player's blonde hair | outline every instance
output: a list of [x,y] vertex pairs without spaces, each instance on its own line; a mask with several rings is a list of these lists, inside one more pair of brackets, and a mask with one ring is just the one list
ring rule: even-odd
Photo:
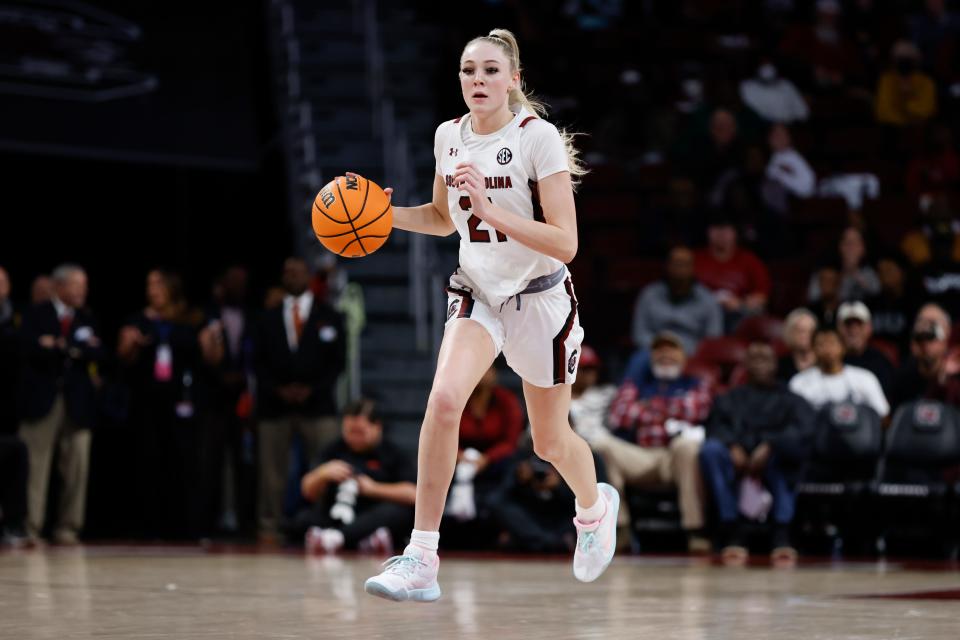
[[[508,106],[520,105],[540,117],[544,117],[547,112],[547,106],[542,102],[535,99],[532,93],[525,90],[519,54],[519,48],[515,35],[507,29],[492,29],[487,35],[477,37],[468,42],[464,50],[474,44],[483,41],[488,42],[499,47],[510,62],[511,70],[521,74],[518,86],[511,90],[508,99]],[[580,151],[573,145],[576,134],[558,127],[558,129],[566,151],[568,166],[574,188],[578,185],[581,177],[588,172],[580,156]]]

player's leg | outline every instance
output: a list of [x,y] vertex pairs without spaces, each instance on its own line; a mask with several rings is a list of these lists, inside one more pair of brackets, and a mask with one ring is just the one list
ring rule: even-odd
[[552,464],[570,487],[580,505],[594,505],[598,498],[598,493],[595,466],[589,445],[572,428],[569,422],[569,411],[571,399],[571,385],[563,384],[548,388],[538,387],[524,380],[523,385],[524,395],[531,427],[535,453],[542,459]]
[[419,438],[415,529],[422,531],[438,531],[446,500],[456,463],[460,420],[468,399],[483,375],[490,367],[498,352],[488,331],[476,321],[457,321],[450,324],[446,331],[441,345],[436,372]]
[[524,393],[531,425],[535,453],[555,466],[576,496],[576,517],[574,521],[578,531],[578,544],[574,559],[574,573],[579,580],[590,581],[598,578],[612,559],[616,543],[616,522],[619,509],[619,493],[609,484],[597,484],[594,460],[588,444],[574,432],[569,423],[571,384],[575,381],[583,333],[578,321],[577,304],[571,280],[568,275],[563,282],[546,291],[518,296],[517,304],[505,307],[503,319],[506,335],[503,350],[508,363],[524,381]]
[[574,523],[578,532],[578,541],[574,559],[574,574],[580,580],[586,582],[593,581],[601,575],[612,560],[616,549],[616,532],[620,500],[618,491],[606,483],[597,484],[594,459],[588,444],[574,432],[568,421],[571,393],[570,384],[562,384],[551,387],[539,387],[524,380],[524,394],[531,426],[535,454],[553,465],[571,488],[576,496]]
[[[440,597],[440,590],[436,580],[439,562],[436,552],[440,523],[456,462],[460,419],[467,400],[485,371],[489,369],[499,350],[488,328],[473,319],[453,319],[447,326],[441,346],[437,367],[419,439],[417,488],[414,529],[410,543],[402,555],[391,559],[383,573],[368,580],[364,587],[369,594],[393,600],[433,601]],[[473,311],[478,314],[488,311],[477,302]]]

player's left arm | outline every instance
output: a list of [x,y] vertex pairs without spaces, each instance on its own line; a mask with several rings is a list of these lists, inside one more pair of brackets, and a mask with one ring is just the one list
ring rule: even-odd
[[472,162],[459,163],[453,178],[454,182],[462,182],[461,188],[470,194],[472,213],[492,227],[506,235],[512,241],[518,242],[536,251],[566,263],[572,262],[578,248],[578,240],[575,205],[569,171],[560,171],[539,180],[539,194],[544,218],[543,222],[529,219],[506,210],[490,202],[486,197],[484,177]]

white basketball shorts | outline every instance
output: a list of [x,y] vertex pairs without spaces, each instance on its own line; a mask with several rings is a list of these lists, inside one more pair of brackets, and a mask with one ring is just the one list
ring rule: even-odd
[[446,327],[457,321],[467,319],[476,321],[487,330],[493,340],[496,356],[502,351],[509,366],[525,381],[539,387],[551,387],[561,384],[571,384],[575,381],[584,332],[579,322],[578,306],[570,274],[567,270],[562,280],[550,289],[536,293],[522,293],[509,299],[500,306],[492,308],[474,296],[476,288],[468,276],[459,269],[450,279],[447,289],[448,299]]

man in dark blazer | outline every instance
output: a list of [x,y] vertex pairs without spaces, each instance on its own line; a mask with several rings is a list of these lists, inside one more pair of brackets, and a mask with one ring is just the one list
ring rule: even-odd
[[345,332],[342,316],[326,303],[316,299],[308,289],[310,274],[305,261],[299,258],[288,258],[284,263],[282,284],[286,294],[280,306],[264,313],[255,342],[255,356],[257,379],[259,458],[259,496],[258,513],[260,541],[267,543],[275,542],[280,522],[290,446],[294,433],[300,433],[308,460],[316,459],[322,449],[339,435],[334,394],[336,383],[345,366]]
[[97,412],[96,388],[98,381],[97,367],[102,358],[102,347],[94,317],[85,307],[87,292],[87,275],[78,265],[65,264],[53,271],[54,293],[52,300],[33,307],[25,313],[21,330],[22,366],[20,381],[20,437],[29,449],[29,471],[27,533],[32,538],[38,538],[43,529],[51,461],[56,446],[59,454],[58,472],[63,482],[54,535],[54,542],[68,545],[77,544],[79,531],[83,528],[91,436],[89,429],[94,424]]

